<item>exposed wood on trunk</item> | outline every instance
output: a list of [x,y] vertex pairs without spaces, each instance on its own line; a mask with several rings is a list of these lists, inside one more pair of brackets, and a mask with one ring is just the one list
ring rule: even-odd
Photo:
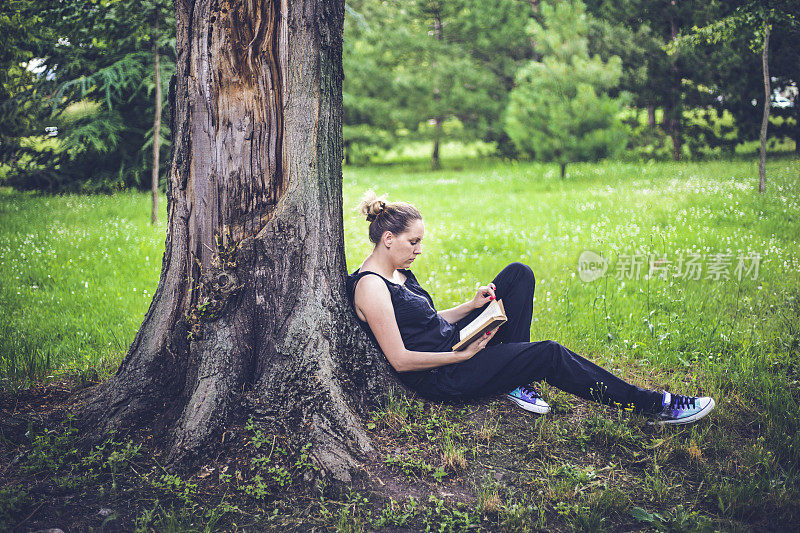
[[156,11],[153,42],[155,85],[155,114],[153,130],[153,157],[151,181],[152,206],[151,217],[151,223],[155,225],[158,220],[158,193],[160,156],[159,152],[160,146],[161,110],[161,88],[159,58],[158,44],[159,26],[158,12]]
[[764,32],[762,58],[762,63],[763,79],[765,95],[760,136],[760,147],[758,167],[759,171],[759,192],[764,193],[766,186],[766,144],[771,102],[771,87],[769,73],[768,56],[768,52],[770,33],[770,24],[765,22]]
[[233,0],[179,0],[176,4],[178,64],[171,91],[173,146],[169,179],[167,242],[159,287],[139,332],[117,374],[91,394],[82,415],[94,438],[109,430],[154,422],[166,439],[170,464],[181,464],[213,451],[232,413],[241,409],[298,431],[298,438],[314,444],[310,454],[323,471],[347,482],[362,456],[373,449],[358,416],[396,384],[385,358],[369,343],[346,300],[342,192],[342,51],[343,1]]

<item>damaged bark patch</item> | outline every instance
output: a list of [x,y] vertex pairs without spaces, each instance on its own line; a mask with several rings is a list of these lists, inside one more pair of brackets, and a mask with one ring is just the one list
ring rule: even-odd
[[188,340],[192,341],[201,339],[202,323],[216,321],[225,313],[227,308],[235,301],[235,297],[243,287],[236,272],[239,243],[230,241],[227,245],[223,244],[219,234],[216,239],[218,247],[217,253],[212,259],[210,268],[208,272],[202,273],[195,289],[198,293],[196,303],[186,315],[186,320],[189,325]]

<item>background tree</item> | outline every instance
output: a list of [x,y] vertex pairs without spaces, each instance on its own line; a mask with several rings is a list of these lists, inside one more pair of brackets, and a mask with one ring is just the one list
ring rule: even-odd
[[24,164],[29,160],[21,156],[21,139],[35,134],[42,135],[41,122],[49,113],[42,102],[47,97],[36,82],[45,68],[40,66],[36,54],[43,41],[48,39],[49,32],[37,7],[29,0],[9,0],[0,4],[0,32],[3,36],[0,46],[0,164],[16,162]]
[[528,0],[459,0],[451,22],[443,38],[458,44],[481,66],[485,79],[484,86],[490,98],[483,101],[486,105],[480,108],[473,108],[471,115],[462,115],[458,118],[469,126],[473,124],[472,134],[487,142],[496,142],[498,155],[515,156],[517,150],[505,131],[502,116],[507,106],[510,92],[513,88],[517,70],[535,56],[526,30],[528,23],[538,12],[534,8],[539,3]]
[[795,155],[800,155],[800,90],[800,53],[800,3],[785,1],[776,10],[778,15],[773,22],[770,40],[770,71],[773,83],[773,92],[777,91],[786,95],[792,105],[781,105],[773,106],[771,112],[778,120],[771,125],[772,136],[793,140],[795,145]]
[[552,4],[541,2],[540,7],[544,23],[531,22],[531,33],[543,60],[530,62],[518,72],[516,87],[511,93],[505,121],[508,134],[521,153],[528,154],[542,160],[551,160],[560,163],[561,177],[565,177],[567,164],[571,162],[592,161],[613,155],[625,145],[626,132],[618,117],[622,104],[622,98],[609,96],[608,91],[617,86],[621,75],[621,60],[615,56],[607,62],[598,56],[589,57],[587,42],[587,21],[583,5],[579,0]]
[[[127,187],[149,188],[154,108],[152,93],[155,87],[153,63],[153,30],[154,13],[158,12],[166,31],[160,33],[157,45],[160,55],[161,82],[165,85],[174,68],[173,17],[164,0],[91,2],[89,7],[76,0],[46,0],[29,9],[34,10],[41,23],[37,38],[19,43],[22,50],[36,60],[41,71],[34,81],[35,92],[44,97],[33,100],[22,94],[10,106],[36,106],[37,122],[31,125],[28,135],[43,135],[45,127],[55,128],[55,141],[45,146],[23,146],[18,153],[15,162],[24,162],[26,166],[14,165],[6,181],[17,188],[53,191],[72,190],[108,190]],[[166,127],[159,132],[163,139],[169,135]],[[45,119],[42,115],[44,110],[53,111]],[[168,150],[169,142],[159,144]]]
[[151,174],[151,194],[152,198],[151,219],[151,224],[156,224],[158,220],[158,198],[159,186],[161,123],[162,99],[160,68],[160,46],[159,39],[160,35],[159,28],[160,15],[162,10],[158,4],[151,4],[152,8],[151,10],[153,21],[153,32],[151,38],[153,53],[153,83],[155,96],[154,97],[154,119],[151,137],[152,141],[152,149],[153,156]]
[[[655,123],[657,109],[661,110],[660,128],[670,137],[672,144],[672,156],[675,161],[682,157],[686,126],[685,109],[707,102],[707,96],[698,90],[698,86],[684,81],[696,79],[697,73],[708,69],[708,64],[692,50],[682,50],[680,54],[667,54],[665,48],[678,37],[681,31],[696,25],[704,25],[721,11],[726,11],[725,2],[714,0],[699,2],[695,0],[685,0],[678,2],[659,0],[586,0],[587,11],[597,18],[625,27],[639,36],[638,42],[645,48],[647,73],[643,85],[626,88],[634,93],[636,106],[644,104],[648,111],[651,125]],[[627,69],[636,63],[626,63]]]
[[405,31],[393,32],[386,43],[397,51],[396,85],[399,109],[404,111],[399,117],[400,125],[418,139],[427,139],[433,142],[431,168],[439,168],[439,145],[445,138],[456,139],[480,138],[483,133],[485,111],[495,106],[488,89],[493,77],[465,50],[461,43],[451,38],[450,30],[459,6],[457,2],[444,2],[440,0],[417,0],[405,4],[401,14],[406,18]]
[[397,98],[394,80],[395,72],[394,54],[383,44],[387,34],[399,25],[397,7],[391,3],[387,4],[373,0],[357,0],[348,3],[345,20],[343,62],[346,75],[343,84],[343,120],[344,154],[346,164],[367,162],[381,150],[390,148],[397,139]]
[[231,418],[252,416],[264,424],[271,422],[312,446],[310,453],[317,465],[337,478],[347,481],[359,455],[373,448],[356,414],[391,388],[391,374],[384,359],[368,343],[346,299],[342,199],[342,31],[345,1],[301,0],[287,3],[267,0],[230,6],[209,0],[176,1],[178,68],[171,97],[174,146],[169,177],[168,228],[161,278],[146,317],[116,375],[92,391],[80,418],[95,438],[114,429],[152,427],[168,449],[171,465],[212,453]]
[[766,185],[766,159],[767,137],[772,99],[772,92],[769,62],[770,37],[773,24],[777,22],[783,23],[783,31],[789,35],[797,34],[800,27],[798,17],[800,10],[796,3],[783,0],[757,1],[746,0],[736,3],[735,10],[730,14],[699,28],[695,26],[690,32],[676,40],[668,50],[674,54],[681,50],[696,48],[701,43],[715,45],[723,41],[729,41],[733,36],[742,35],[749,40],[750,48],[760,56],[763,89],[762,108],[762,116],[759,135],[759,192],[764,192]]
[[346,154],[373,141],[375,147],[386,146],[390,141],[427,140],[432,141],[431,165],[437,167],[442,142],[449,140],[497,142],[502,153],[512,153],[500,119],[520,61],[531,58],[531,50],[524,29],[531,12],[529,3],[521,0],[495,0],[488,2],[473,0],[439,1],[423,0],[402,4],[360,0],[351,2],[345,36],[345,136]]

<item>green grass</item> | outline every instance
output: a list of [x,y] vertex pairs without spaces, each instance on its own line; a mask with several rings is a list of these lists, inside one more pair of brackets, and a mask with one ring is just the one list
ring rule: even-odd
[[[572,165],[566,182],[559,180],[555,166],[532,163],[461,161],[460,170],[420,171],[414,166],[346,168],[345,173],[345,227],[349,270],[354,269],[369,252],[365,223],[351,210],[367,187],[416,204],[424,214],[427,230],[423,255],[415,264],[415,272],[442,308],[464,301],[476,285],[490,280],[506,263],[519,260],[532,266],[538,280],[532,334],[537,339],[553,338],[580,351],[599,354],[607,364],[634,364],[658,384],[676,384],[687,371],[708,377],[701,385],[713,391],[734,376],[752,375],[765,368],[797,369],[789,355],[797,351],[800,333],[791,321],[800,307],[800,257],[795,240],[800,231],[798,160],[784,159],[770,163],[767,194],[757,195],[755,163],[737,162]],[[113,366],[122,358],[149,304],[158,281],[165,227],[148,225],[149,200],[146,194],[41,197],[2,190],[0,194],[0,347],[0,376],[8,383],[66,369]],[[735,266],[737,253],[762,255],[758,280],[617,279],[615,267],[620,254],[654,254],[675,261],[679,253],[730,253]],[[594,250],[611,262],[607,275],[594,283],[582,283],[576,272],[577,258],[583,250]]]
[[[739,160],[684,163],[613,163],[571,165],[563,182],[555,165],[484,160],[445,160],[445,170],[431,173],[423,160],[401,165],[345,168],[344,183],[346,255],[351,272],[370,251],[365,223],[352,209],[366,188],[417,204],[426,219],[425,251],[413,269],[441,309],[469,299],[476,285],[488,282],[508,262],[521,261],[531,265],[537,278],[532,339],[553,339],[646,387],[714,395],[719,406],[708,422],[671,432],[650,432],[635,418],[613,416],[551,389],[544,390],[555,411],[526,425],[534,437],[513,453],[531,460],[522,473],[531,480],[524,491],[484,490],[496,529],[514,530],[519,523],[566,523],[570,529],[594,530],[616,524],[677,530],[755,522],[776,516],[796,522],[800,456],[800,248],[800,161],[776,157],[769,162],[767,193],[758,195],[756,162]],[[45,197],[0,191],[0,387],[15,389],[63,372],[109,372],[121,361],[147,309],[158,280],[166,227],[149,225],[149,198],[144,194]],[[393,442],[383,467],[412,483],[452,483],[501,450],[496,441],[510,438],[505,417],[489,416],[468,426],[465,410],[427,408],[404,397],[391,399],[386,409],[376,414],[370,428]],[[625,255],[644,254],[675,262],[680,254],[701,253],[701,279],[648,277],[625,279],[616,272]],[[407,518],[468,524],[474,512],[429,501],[412,512],[413,502],[392,503],[384,512],[385,524],[398,524]],[[592,283],[579,280],[577,259],[584,250],[593,250],[609,261],[608,274]],[[342,531],[368,519],[359,503],[331,503],[329,520]],[[731,254],[730,279],[707,279],[709,256]],[[735,276],[736,256],[760,253],[758,278]],[[681,485],[700,491],[679,505]],[[606,454],[587,463],[581,458],[597,450]],[[542,487],[530,500],[521,497],[532,487]],[[284,479],[269,471],[262,479]],[[486,479],[475,479],[476,488],[486,486]]]
[[158,281],[164,244],[164,225],[153,227],[149,224],[149,200],[145,194],[128,193],[111,196],[80,196],[72,195],[48,197],[16,193],[0,188],[0,386],[25,385],[56,372],[67,370],[84,372],[91,369],[108,370],[120,362],[140,325]]

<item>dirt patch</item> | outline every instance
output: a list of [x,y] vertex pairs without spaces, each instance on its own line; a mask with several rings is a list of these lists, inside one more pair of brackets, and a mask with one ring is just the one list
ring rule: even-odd
[[[130,531],[233,529],[304,531],[416,531],[430,529],[445,531],[628,530],[654,529],[727,530],[735,527],[795,531],[799,523],[794,485],[762,490],[758,484],[731,485],[736,475],[758,473],[732,453],[750,440],[724,438],[714,419],[690,428],[654,428],[644,419],[576,399],[545,387],[544,395],[555,409],[546,416],[532,415],[499,396],[465,404],[438,404],[404,396],[389,399],[386,406],[364,421],[375,442],[376,452],[364,461],[362,474],[350,486],[334,486],[317,472],[307,458],[307,450],[281,435],[267,433],[250,420],[231,426],[226,434],[226,452],[192,471],[173,473],[164,469],[161,454],[147,434],[112,436],[100,446],[82,448],[69,420],[75,391],[84,384],[65,381],[0,396],[0,530],[29,531],[58,527],[66,532],[95,530]],[[743,500],[758,495],[757,506]]]

